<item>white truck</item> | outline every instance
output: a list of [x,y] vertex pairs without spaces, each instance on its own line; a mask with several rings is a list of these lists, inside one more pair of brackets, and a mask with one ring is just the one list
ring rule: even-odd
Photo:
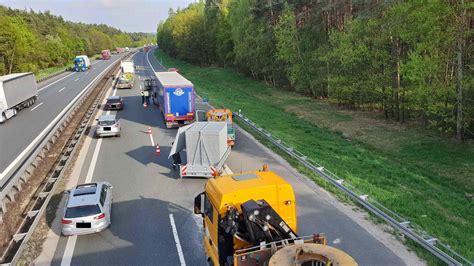
[[34,74],[30,72],[31,73],[17,73],[0,76],[0,123],[2,123],[16,115],[17,111],[33,105],[37,99],[38,95],[37,85]]
[[133,88],[134,82],[135,73],[135,69],[133,61],[127,60],[125,61],[121,61],[121,71],[122,73],[116,85],[116,88],[129,88],[129,89]]
[[227,144],[227,124],[216,122],[195,122],[195,123],[179,128],[173,144],[168,158],[173,158],[183,150],[185,150],[185,159],[184,163],[179,162],[179,171],[180,177],[204,177],[208,178],[220,175],[223,170],[225,161],[230,153],[231,149]]

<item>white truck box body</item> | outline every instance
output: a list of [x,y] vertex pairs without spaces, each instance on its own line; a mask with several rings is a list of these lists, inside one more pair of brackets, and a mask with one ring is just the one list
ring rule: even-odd
[[196,164],[217,165],[227,150],[227,128],[225,123],[211,122],[198,122],[193,124],[185,133],[186,145],[186,155],[188,163]]
[[155,72],[155,76],[156,76],[160,84],[164,87],[171,87],[175,88],[188,87],[193,87],[193,84],[188,80],[178,73],[174,71],[171,71],[167,72]]
[[122,61],[121,63],[122,73],[134,73],[135,71],[134,67],[134,63],[131,61]]
[[212,177],[215,171],[220,172],[230,152],[230,148],[227,144],[227,124],[218,122],[195,122],[193,124],[179,128],[170,152],[169,158],[171,158],[173,154],[177,153],[184,149],[186,152],[185,163],[180,165],[180,176]]
[[0,76],[0,112],[1,112],[7,109],[12,108],[33,97],[37,96],[38,93],[36,81],[33,73],[16,73],[3,76]]

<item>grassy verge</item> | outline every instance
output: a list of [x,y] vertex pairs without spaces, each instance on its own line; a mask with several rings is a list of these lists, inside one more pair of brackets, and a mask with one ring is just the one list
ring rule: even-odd
[[323,102],[317,101],[301,95],[274,88],[263,83],[252,80],[231,70],[211,67],[203,68],[171,58],[157,50],[157,56],[168,67],[176,67],[189,79],[194,83],[199,94],[209,100],[211,104],[225,106],[234,110],[241,109],[243,113],[255,122],[286,142],[379,201],[389,208],[401,214],[470,259],[474,259],[474,250],[471,245],[474,241],[474,176],[474,147],[473,143],[462,145],[427,132],[418,128],[388,123],[379,119],[373,115],[340,110]]
[[62,66],[52,67],[40,70],[38,72],[35,76],[36,80],[40,80],[41,79],[49,76],[63,71],[68,67],[72,66],[73,65],[69,65],[65,66]]

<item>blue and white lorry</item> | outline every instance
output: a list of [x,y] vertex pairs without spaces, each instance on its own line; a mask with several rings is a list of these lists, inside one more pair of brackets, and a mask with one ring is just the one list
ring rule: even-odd
[[152,86],[153,91],[152,95],[154,102],[158,104],[167,128],[170,128],[182,125],[190,124],[195,121],[195,96],[194,87],[192,83],[177,72],[155,72],[156,80],[156,86]]
[[91,68],[91,63],[87,55],[78,55],[74,60],[74,71],[78,72],[85,71],[86,71]]

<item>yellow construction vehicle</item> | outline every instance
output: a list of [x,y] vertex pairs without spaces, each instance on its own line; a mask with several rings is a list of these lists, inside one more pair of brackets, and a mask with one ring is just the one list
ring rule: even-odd
[[235,142],[235,131],[233,125],[233,115],[230,109],[210,109],[206,114],[207,121],[224,122],[228,123],[227,124],[227,142],[229,146],[234,146]]
[[297,221],[295,196],[291,185],[281,177],[270,171],[265,165],[261,171],[236,174],[209,179],[205,186],[205,191],[195,197],[194,212],[202,216],[204,229],[204,244],[206,255],[211,265],[281,265],[285,266],[296,265],[358,265],[349,255],[342,251],[326,245],[326,238],[322,235],[314,235],[307,237],[298,237],[297,232]]

